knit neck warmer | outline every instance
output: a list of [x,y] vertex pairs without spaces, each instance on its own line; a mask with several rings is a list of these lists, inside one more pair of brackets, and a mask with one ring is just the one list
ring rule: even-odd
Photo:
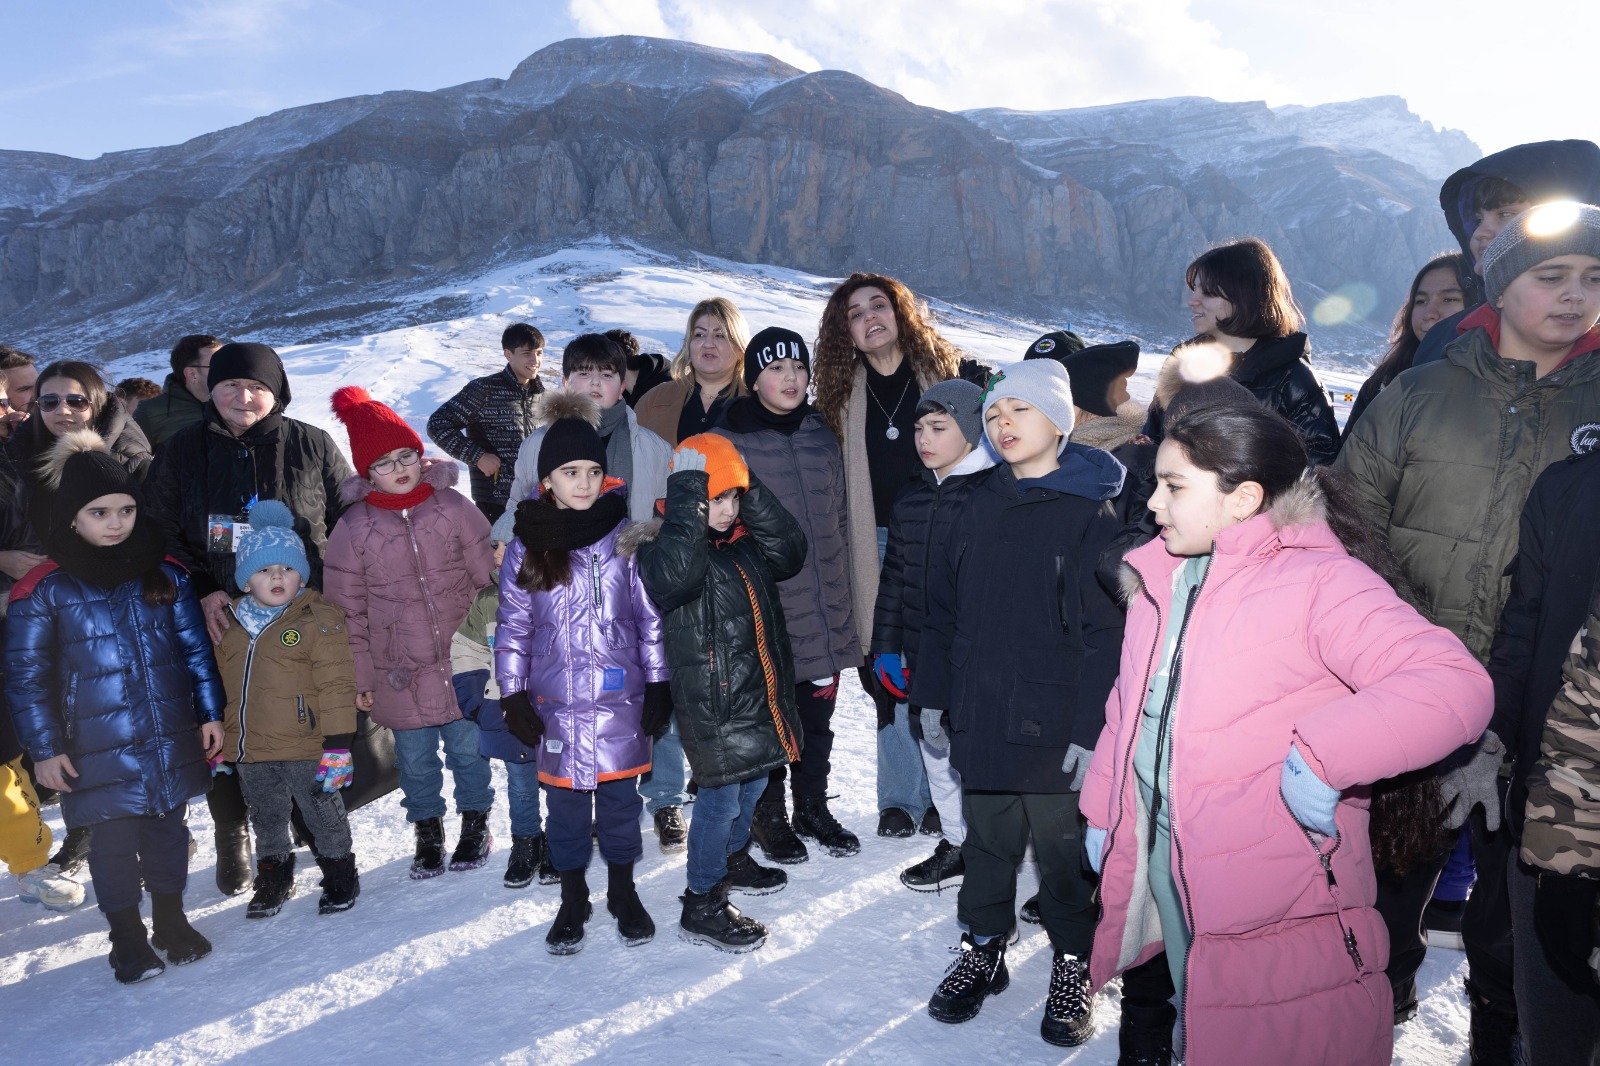
[[165,540],[154,522],[140,514],[129,537],[119,544],[106,547],[93,546],[72,530],[65,528],[50,549],[50,557],[66,573],[93,586],[109,590],[142,576],[159,565],[165,556]]
[[809,402],[803,402],[795,409],[786,413],[776,413],[767,408],[756,396],[749,395],[739,398],[729,405],[724,420],[729,429],[739,433],[752,432],[764,429],[778,432],[786,436],[792,436],[815,409]]
[[432,497],[435,491],[434,486],[422,480],[413,490],[400,494],[385,493],[375,489],[364,498],[366,502],[376,507],[393,511],[401,511],[418,505]]
[[627,517],[627,504],[625,495],[619,492],[607,492],[599,498],[591,508],[581,511],[559,508],[542,499],[526,500],[518,505],[513,532],[528,551],[570,551],[589,546],[601,540]]
[[253,595],[247,594],[238,599],[234,605],[234,613],[240,624],[252,638],[256,637],[275,620],[282,615],[290,604],[288,603],[274,607],[263,604],[256,600]]

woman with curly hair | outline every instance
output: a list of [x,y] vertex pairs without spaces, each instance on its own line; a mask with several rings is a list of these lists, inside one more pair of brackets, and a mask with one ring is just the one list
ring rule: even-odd
[[[864,659],[869,653],[879,573],[894,499],[908,481],[919,476],[922,466],[913,442],[916,409],[925,388],[958,376],[984,386],[991,369],[963,356],[959,349],[936,332],[927,308],[902,282],[881,275],[856,272],[833,292],[822,315],[814,360],[816,405],[841,442],[844,453],[854,612]],[[908,837],[920,827],[937,833],[938,816],[931,805],[918,743],[912,735],[903,693],[883,692],[865,667],[861,679],[878,706],[878,775],[879,835]],[[796,830],[829,846],[826,837],[806,830],[817,828],[797,817]],[[823,833],[836,826],[830,815],[824,819]]]
[[698,302],[690,312],[682,345],[671,366],[671,380],[656,386],[638,400],[635,410],[637,421],[672,445],[688,437],[709,431],[719,422],[726,403],[748,391],[741,374],[749,330],[743,315],[729,299],[719,297]]

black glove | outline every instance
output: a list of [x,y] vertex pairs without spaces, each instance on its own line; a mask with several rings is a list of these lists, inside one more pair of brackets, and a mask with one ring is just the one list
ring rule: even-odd
[[508,730],[527,747],[536,748],[541,744],[544,732],[544,724],[535,709],[531,698],[525,690],[502,696],[500,701]]
[[1563,875],[1546,871],[1539,874],[1534,899],[1534,927],[1549,966],[1572,990],[1592,996],[1600,995],[1589,959],[1596,946],[1595,920],[1597,903],[1600,899],[1600,881],[1573,875]]
[[881,730],[893,724],[897,699],[883,688],[877,677],[871,658],[867,658],[858,670],[858,676],[863,688],[875,704],[877,720],[877,728]]
[[665,734],[670,726],[674,706],[669,681],[646,682],[641,719],[641,727],[644,732],[658,739]]

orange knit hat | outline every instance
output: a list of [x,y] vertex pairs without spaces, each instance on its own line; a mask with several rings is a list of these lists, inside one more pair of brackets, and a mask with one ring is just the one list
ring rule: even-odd
[[733,443],[723,436],[711,433],[701,433],[679,442],[679,448],[690,448],[705,455],[707,460],[707,472],[709,477],[708,498],[713,499],[731,489],[747,490],[750,485],[749,469]]

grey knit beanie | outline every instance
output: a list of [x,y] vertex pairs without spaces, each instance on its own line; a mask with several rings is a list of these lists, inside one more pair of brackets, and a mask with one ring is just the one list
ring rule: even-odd
[[937,410],[947,414],[955,421],[968,443],[977,446],[984,434],[980,406],[984,392],[978,385],[963,379],[957,378],[938,382],[922,393],[914,416],[918,419]]
[[1064,366],[1053,359],[1023,360],[1013,364],[992,378],[982,400],[982,412],[985,418],[990,407],[1000,398],[1010,397],[1032,405],[1047,417],[1061,433],[1063,450],[1074,427],[1074,405],[1069,374]]
[[1540,205],[1524,212],[1499,233],[1483,254],[1481,267],[1488,302],[1495,307],[1510,283],[1521,274],[1547,260],[1565,255],[1580,254],[1600,258],[1600,208],[1571,201],[1558,201]]

